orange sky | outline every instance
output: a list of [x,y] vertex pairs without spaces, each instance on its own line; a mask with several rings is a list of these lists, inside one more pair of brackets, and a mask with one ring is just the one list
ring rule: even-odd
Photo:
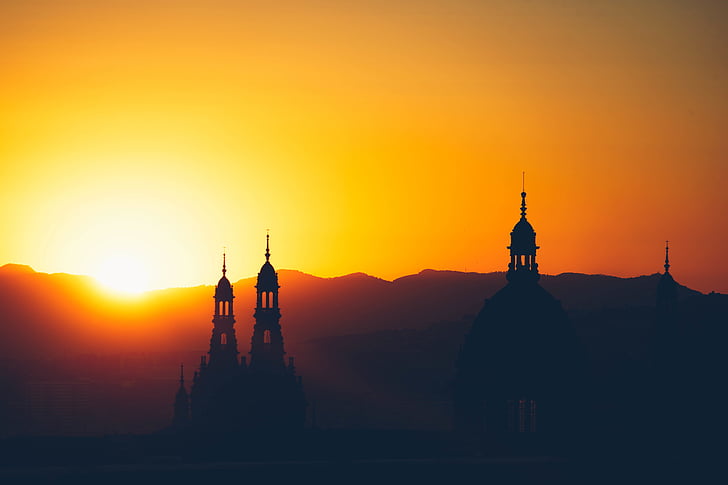
[[327,1],[305,2],[181,1],[44,1],[0,3],[0,229],[0,263],[21,262],[41,271],[98,275],[111,259],[140,268],[146,287],[210,284],[218,279],[221,247],[228,246],[229,276],[235,279],[255,274],[262,263],[266,228],[270,228],[274,265],[329,277],[359,271],[389,279],[426,268],[482,271],[506,269],[508,234],[518,216],[521,171],[526,170],[530,219],[538,232],[540,270],[551,275],[567,271],[633,276],[662,270],[664,239],[671,239],[673,272],[679,282],[700,290],[728,292],[728,259],[723,256],[728,235],[728,162],[728,4],[720,1],[622,0],[602,1]]

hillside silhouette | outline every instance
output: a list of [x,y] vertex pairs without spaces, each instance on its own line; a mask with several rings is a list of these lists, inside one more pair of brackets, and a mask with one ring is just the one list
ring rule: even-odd
[[[0,268],[0,350],[6,358],[50,357],[75,353],[157,352],[204,349],[209,338],[213,285],[151,291],[139,296],[122,297],[107,291],[88,276],[34,272],[29,266],[7,264]],[[287,342],[293,345],[318,338],[399,329],[422,329],[443,321],[457,321],[477,313],[483,302],[503,285],[503,273],[468,273],[427,270],[397,279],[391,282],[359,273],[333,278],[322,278],[291,270],[280,270],[281,303]],[[542,285],[561,301],[568,312],[578,315],[596,311],[653,305],[658,274],[633,278],[567,273],[556,276],[543,276]],[[235,310],[239,328],[245,328],[252,320],[254,297],[254,277],[234,281],[236,296]],[[681,286],[682,297],[699,293]]]
[[[0,386],[8,398],[0,415],[10,421],[9,432],[66,433],[151,432],[169,423],[180,361],[192,369],[207,350],[211,330],[213,285],[157,290],[135,297],[119,297],[101,288],[93,279],[83,276],[37,273],[27,266],[7,265],[0,267],[0,352]],[[453,364],[465,333],[485,300],[503,286],[504,273],[472,273],[426,270],[390,282],[360,273],[325,279],[292,270],[280,270],[282,324],[288,353],[295,356],[319,427],[445,429],[450,425]],[[569,273],[541,278],[542,286],[559,299],[570,316],[604,392],[645,361],[653,318],[658,274],[629,278]],[[53,382],[80,389],[82,416],[64,421],[59,416],[25,420],[39,425],[37,430],[18,428],[29,389],[46,389]],[[234,281],[236,325],[242,352],[247,352],[255,298],[254,277]],[[693,312],[699,316],[706,296],[685,287],[679,287],[680,299],[695,300]],[[728,314],[727,296],[711,294],[709,315]]]

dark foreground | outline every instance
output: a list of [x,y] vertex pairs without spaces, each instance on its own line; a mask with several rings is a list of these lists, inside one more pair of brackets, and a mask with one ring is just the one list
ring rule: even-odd
[[464,440],[449,433],[398,431],[310,431],[293,435],[268,435],[163,434],[144,436],[66,437],[38,437],[10,438],[0,441],[0,483],[156,483],[296,483],[402,483],[632,483],[656,483],[678,479],[695,479],[694,472],[698,471],[710,479],[709,469],[691,460],[636,444],[633,437],[615,437],[595,443],[581,442],[565,446],[539,441],[512,443]]

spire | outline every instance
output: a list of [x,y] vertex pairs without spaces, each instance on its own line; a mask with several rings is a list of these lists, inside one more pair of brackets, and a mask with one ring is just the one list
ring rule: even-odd
[[182,364],[180,364],[180,386],[184,386],[184,365]]
[[226,273],[226,253],[224,248],[223,258],[223,262],[222,271],[224,277]]
[[269,230],[267,230],[266,239],[266,254],[265,252],[266,261],[269,261],[270,256],[269,245]]
[[527,211],[526,202],[526,195],[527,195],[525,191],[524,190],[521,194],[522,201],[521,206],[521,217],[522,219],[526,219],[526,209]]
[[522,172],[522,189],[521,196],[522,200],[521,207],[521,218],[524,219],[526,218],[526,202],[525,181],[525,172],[526,171]]
[[521,217],[514,227],[511,233],[511,245],[507,247],[510,251],[510,262],[508,266],[507,279],[510,281],[536,281],[539,279],[538,272],[538,265],[536,262],[536,250],[540,248],[536,244],[536,234],[532,226],[528,221],[526,217],[527,208],[526,203],[525,180],[525,171],[522,175],[521,209]]
[[669,241],[665,241],[665,260],[664,267],[665,271],[660,277],[657,288],[657,303],[659,311],[672,311],[676,305],[678,297],[677,293],[678,289],[678,285],[669,271],[670,267],[669,258]]
[[669,263],[669,242],[670,241],[666,240],[665,253],[665,262],[664,266],[665,270],[665,273],[669,273],[670,264]]

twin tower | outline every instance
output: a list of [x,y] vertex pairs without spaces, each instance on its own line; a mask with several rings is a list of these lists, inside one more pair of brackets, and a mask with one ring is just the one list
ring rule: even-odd
[[233,305],[234,296],[232,285],[226,276],[226,263],[223,257],[222,276],[216,287],[214,297],[215,303],[212,334],[210,341],[209,359],[202,356],[199,369],[195,372],[191,393],[187,395],[182,375],[175,403],[174,426],[225,432],[244,429],[287,430],[304,428],[307,405],[300,378],[296,374],[293,357],[286,362],[280,320],[278,275],[270,262],[269,240],[267,235],[265,261],[258,275],[256,287],[257,293],[249,364],[245,356],[239,359]]

